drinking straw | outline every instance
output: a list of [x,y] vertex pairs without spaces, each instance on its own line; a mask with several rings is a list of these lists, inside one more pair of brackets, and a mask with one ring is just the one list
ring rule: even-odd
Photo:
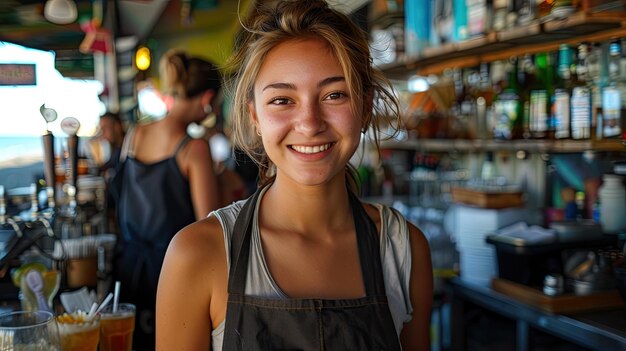
[[120,285],[121,284],[120,281],[116,281],[115,283],[114,292],[113,307],[113,311],[114,313],[117,312],[118,306],[119,297]]
[[108,305],[110,301],[113,297],[113,293],[109,293],[95,312],[95,314],[98,314],[102,309]]
[[113,293],[109,293],[99,306],[94,302],[87,316],[87,320],[89,321],[93,319],[102,309],[108,305],[110,301],[113,297]]
[[88,319],[90,316],[94,315],[95,312],[98,307],[98,304],[95,302],[93,302],[91,307],[88,313],[87,314]]

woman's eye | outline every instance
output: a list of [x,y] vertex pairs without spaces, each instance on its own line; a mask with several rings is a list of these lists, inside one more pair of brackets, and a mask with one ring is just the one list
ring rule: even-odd
[[327,95],[327,99],[334,100],[346,97],[347,95],[342,92],[334,92]]
[[289,101],[287,98],[281,97],[277,97],[279,98],[275,98],[271,100],[270,99],[270,104],[277,105],[284,105],[289,103]]

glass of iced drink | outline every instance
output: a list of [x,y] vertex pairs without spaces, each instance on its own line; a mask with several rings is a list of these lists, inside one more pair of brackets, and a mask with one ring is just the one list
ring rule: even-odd
[[89,319],[84,312],[79,311],[70,314],[66,313],[56,317],[59,330],[61,349],[63,351],[97,351],[98,347],[100,331],[100,316],[97,315]]
[[113,306],[109,305],[100,312],[100,351],[131,351],[133,335],[135,324],[135,305],[128,303],[120,303],[114,313]]
[[0,351],[59,351],[59,338],[57,325],[53,313],[42,311],[19,311],[2,314],[0,316]]

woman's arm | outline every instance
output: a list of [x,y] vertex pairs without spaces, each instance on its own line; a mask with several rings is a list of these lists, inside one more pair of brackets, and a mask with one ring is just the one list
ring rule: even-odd
[[423,351],[430,350],[430,342],[429,338],[431,313],[432,304],[433,278],[432,265],[428,241],[420,230],[408,222],[410,233],[410,238],[412,261],[410,284],[410,298],[413,309],[412,320],[403,327],[400,337],[403,350],[419,350]]
[[211,341],[212,317],[216,319],[221,316],[222,307],[220,302],[225,294],[225,283],[227,279],[226,262],[222,231],[217,219],[212,216],[183,228],[173,239],[169,245],[159,280],[156,311],[156,340],[157,350],[173,350],[177,351],[190,350],[209,350]]
[[213,162],[208,141],[201,139],[196,139],[189,142],[189,147],[186,154],[187,174],[190,185],[192,200],[197,220],[207,217],[206,216],[212,211],[218,208],[221,202],[219,193],[217,176],[213,168]]

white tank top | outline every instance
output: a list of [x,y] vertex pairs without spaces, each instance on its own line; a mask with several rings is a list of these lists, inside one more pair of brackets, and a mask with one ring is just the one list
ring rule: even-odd
[[[404,218],[398,211],[385,205],[377,204],[371,204],[378,208],[381,218],[380,251],[386,293],[390,310],[398,336],[400,335],[403,325],[411,320],[413,311],[410,300],[409,289],[409,284],[411,269],[411,252],[408,227]],[[265,260],[262,248],[258,225],[258,207],[261,202],[259,198],[254,212],[253,225],[251,236],[251,244],[245,291],[245,295],[277,299],[284,299],[289,298],[281,290],[272,277]],[[244,202],[243,200],[209,213],[218,219],[223,229],[227,263],[230,268],[230,243],[235,222]],[[225,320],[211,333],[212,351],[221,351],[223,342]],[[259,196],[264,196],[265,189]]]

